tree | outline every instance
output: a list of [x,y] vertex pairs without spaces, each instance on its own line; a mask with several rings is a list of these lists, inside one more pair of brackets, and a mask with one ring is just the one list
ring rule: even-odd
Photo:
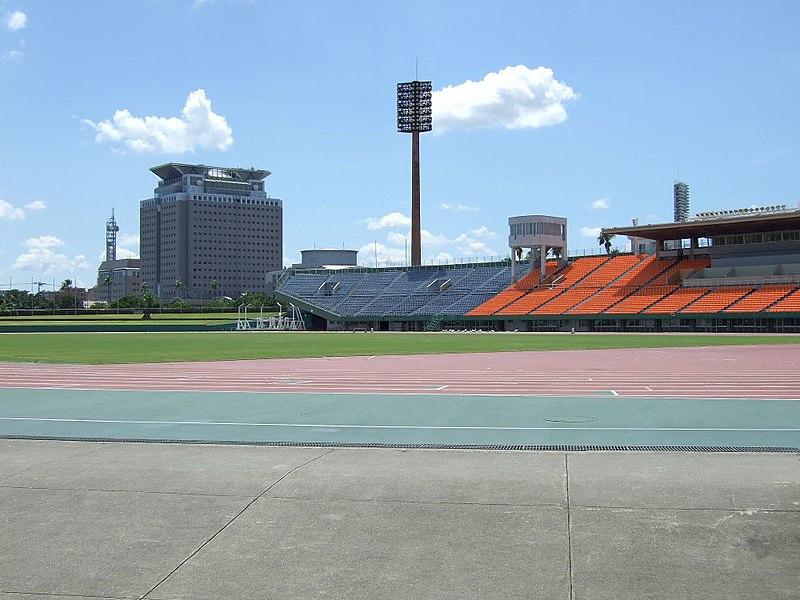
[[604,246],[606,250],[607,254],[611,254],[612,239],[615,237],[614,234],[610,234],[602,230],[598,236],[598,242],[600,246]]
[[249,306],[261,308],[276,308],[276,301],[274,297],[258,292],[251,292],[247,291],[242,294],[239,300],[239,304],[246,304]]
[[191,308],[189,304],[183,299],[178,297],[173,297],[167,305],[168,308],[179,309],[183,312],[185,310]]
[[11,289],[3,293],[0,299],[0,307],[6,310],[13,310],[26,309],[30,308],[32,304],[31,295],[28,291],[15,289]]
[[72,287],[72,280],[70,279],[64,279],[62,283],[60,289],[61,291],[65,291]]
[[179,299],[181,297],[180,290],[183,286],[184,285],[181,279],[177,279],[175,282],[176,295]]
[[213,279],[210,284],[212,291],[212,296],[216,298],[216,292],[218,287],[218,283],[216,279]]
[[140,300],[141,308],[145,309],[150,308],[158,308],[159,304],[158,298],[151,292],[146,292],[142,294]]
[[112,281],[111,275],[107,274],[104,279],[104,284],[106,287],[107,302],[110,303],[110,288]]
[[124,296],[114,301],[109,304],[109,308],[124,309],[129,309],[138,308],[140,303],[139,297],[132,295]]

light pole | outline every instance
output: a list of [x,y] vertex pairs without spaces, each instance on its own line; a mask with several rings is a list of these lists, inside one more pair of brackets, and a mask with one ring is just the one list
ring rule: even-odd
[[419,132],[432,131],[432,85],[430,81],[415,81],[397,83],[397,126],[399,133],[412,133],[412,156],[411,241],[411,266],[421,266],[421,215],[420,182]]

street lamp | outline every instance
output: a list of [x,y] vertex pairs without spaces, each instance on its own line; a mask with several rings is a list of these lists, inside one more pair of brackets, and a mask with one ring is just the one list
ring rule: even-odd
[[399,133],[412,133],[412,156],[411,261],[412,266],[421,266],[421,218],[420,185],[419,133],[432,130],[432,83],[428,81],[415,81],[397,83],[397,126]]

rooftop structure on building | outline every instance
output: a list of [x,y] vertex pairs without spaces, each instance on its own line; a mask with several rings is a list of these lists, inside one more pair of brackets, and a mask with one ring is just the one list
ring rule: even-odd
[[140,238],[142,269],[142,281],[162,299],[169,299],[177,296],[189,300],[201,301],[214,295],[235,297],[245,292],[265,292],[269,290],[266,273],[282,268],[282,201],[267,194],[264,180],[272,173],[264,169],[219,167],[193,164],[167,163],[150,169],[160,179],[153,196],[140,202]]
[[301,263],[292,265],[292,269],[332,269],[357,266],[358,250],[330,248],[313,248],[315,249],[301,250]]

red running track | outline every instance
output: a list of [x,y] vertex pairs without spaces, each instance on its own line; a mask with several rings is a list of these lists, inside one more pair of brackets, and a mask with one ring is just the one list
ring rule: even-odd
[[0,363],[0,388],[19,388],[265,392],[368,394],[494,395],[529,396],[581,396],[603,394],[647,398],[699,398],[800,399],[800,346],[765,346],[530,352],[479,354],[250,360],[214,362],[96,365],[68,365]]

